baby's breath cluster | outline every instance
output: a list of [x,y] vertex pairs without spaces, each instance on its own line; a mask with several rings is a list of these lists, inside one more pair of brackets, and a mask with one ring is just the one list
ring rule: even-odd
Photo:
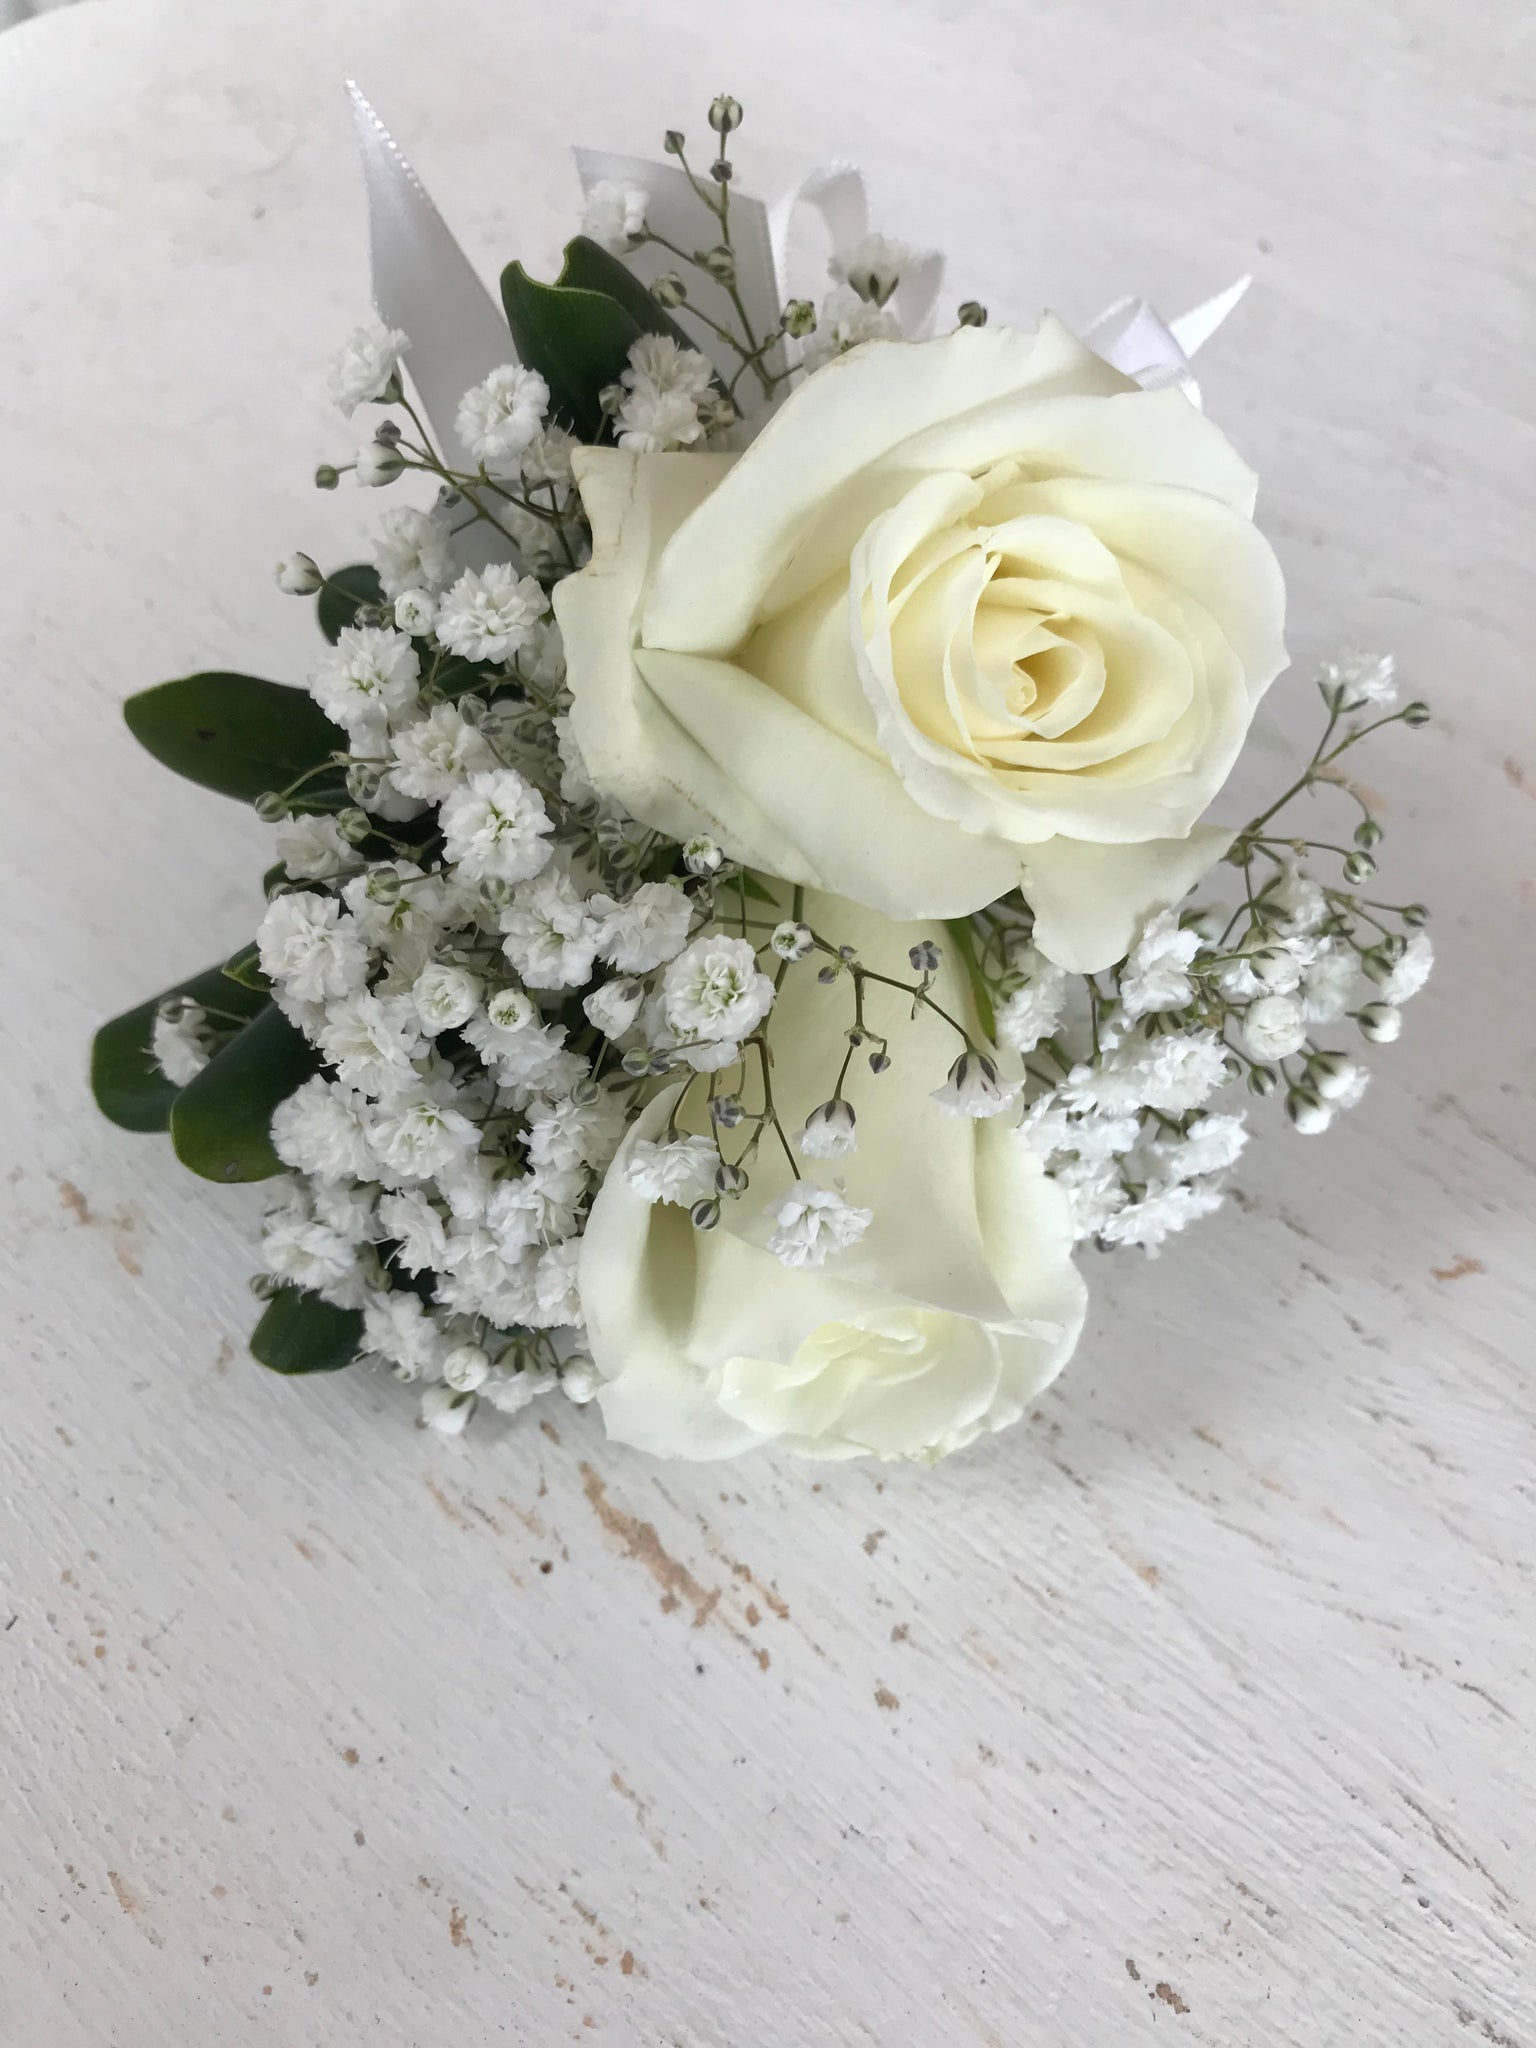
[[[307,685],[344,744],[255,807],[277,834],[266,912],[237,982],[269,993],[312,1050],[314,1073],[277,1106],[270,1137],[289,1173],[272,1185],[257,1292],[298,1289],[360,1316],[366,1352],[421,1388],[424,1422],[457,1434],[482,1400],[510,1414],[554,1387],[581,1403],[597,1390],[584,1347],[578,1260],[591,1205],[631,1123],[669,1090],[668,1121],[626,1147],[623,1181],[646,1204],[675,1206],[705,1231],[746,1203],[757,1240],[789,1268],[817,1268],[858,1246],[875,1218],[845,1194],[838,1164],[858,1151],[861,1112],[899,1062],[941,1059],[918,1078],[943,1115],[1008,1123],[1068,1197],[1077,1238],[1156,1253],[1170,1235],[1216,1208],[1248,1136],[1236,1093],[1278,1097],[1297,1132],[1317,1134],[1365,1092],[1361,1044],[1389,1043],[1433,964],[1423,908],[1374,894],[1381,827],[1342,757],[1384,726],[1425,722],[1423,704],[1398,705],[1391,659],[1355,656],[1323,667],[1324,734],[1296,782],[1231,840],[1228,900],[1169,906],[1146,921],[1118,967],[1070,975],[1045,956],[1018,891],[878,967],[807,909],[807,893],[742,871],[706,836],[679,844],[644,826],[597,790],[576,743],[552,593],[591,553],[566,430],[543,375],[509,361],[462,395],[448,452],[404,393],[409,337],[376,322],[353,333],[330,376],[337,407],[370,423],[355,459],[318,470],[321,488],[428,483],[431,496],[381,512],[370,569],[328,576],[302,551],[277,565],[283,591],[317,597],[332,642]],[[738,286],[729,148],[743,109],[724,95],[709,109],[712,161],[695,172],[681,133],[665,140],[709,217],[714,240],[689,249],[660,235],[637,186],[601,182],[588,193],[584,233],[617,254],[659,245],[669,265],[650,289],[662,309],[687,309],[737,360],[732,376],[667,332],[641,334],[599,400],[600,440],[643,455],[705,448],[774,398],[802,365],[901,331],[892,302],[923,256],[878,234],[837,251],[824,304],[790,300],[769,333],[755,329]],[[812,988],[832,1054],[819,1098],[789,1114],[774,1093],[776,1005],[789,977]],[[177,995],[154,1016],[151,1053],[166,1081],[185,1088],[247,1021],[240,1007]],[[1300,836],[1280,823],[1288,805],[1329,789],[1360,811],[1348,841]],[[719,320],[692,296],[703,277],[724,292],[731,318]],[[959,323],[980,326],[986,310],[967,301]]]

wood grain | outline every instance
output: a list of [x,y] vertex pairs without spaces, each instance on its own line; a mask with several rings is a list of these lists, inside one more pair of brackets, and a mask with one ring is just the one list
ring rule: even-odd
[[[1533,2048],[1532,1008],[1533,921],[1531,104],[1528,26],[1514,6],[1291,0],[1259,10],[1121,0],[860,0],[845,8],[570,7],[111,0],[32,20],[1,39],[0,643],[7,651],[3,1031],[5,1422],[0,1434],[1,2036],[7,2044],[473,2043],[1092,2048],[1163,2038],[1216,2048]],[[1276,699],[1282,728],[1311,720],[1307,662],[1343,642],[1388,645],[1442,717],[1378,753],[1393,888],[1436,901],[1443,967],[1348,1132],[1309,1145],[1274,1132],[1245,1161],[1243,1202],[1155,1262],[1093,1260],[1091,1328],[1070,1376],[1021,1429],[941,1471],[652,1466],[567,1409],[447,1446],[411,1430],[408,1394],[357,1372],[316,1387],[275,1382],[243,1358],[256,1191],[211,1191],[91,1113],[83,1078],[93,1022],[247,938],[267,834],[137,755],[115,712],[129,689],[204,665],[301,675],[312,628],[266,572],[292,546],[345,560],[373,505],[307,492],[313,462],[350,446],[323,402],[323,364],[367,300],[361,199],[339,81],[352,72],[379,104],[478,262],[550,262],[575,207],[569,141],[645,149],[728,84],[748,103],[743,162],[764,191],[835,152],[864,161],[886,226],[949,249],[951,290],[1021,318],[1045,301],[1076,321],[1126,289],[1178,310],[1251,267],[1259,282],[1202,369],[1208,404],[1255,462],[1292,589],[1297,677]]]

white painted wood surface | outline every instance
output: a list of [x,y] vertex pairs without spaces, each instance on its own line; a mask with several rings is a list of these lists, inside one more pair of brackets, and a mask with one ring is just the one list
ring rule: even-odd
[[[0,644],[4,649],[4,1358],[0,1562],[0,2038],[11,2048],[239,2044],[936,2044],[1533,2048],[1533,1870],[1532,823],[1530,70],[1514,2],[1297,0],[1268,7],[1069,0],[538,8],[395,0],[150,5],[113,0],[31,21],[0,42]],[[1094,1261],[1092,1322],[1075,1368],[1027,1426],[935,1474],[774,1462],[665,1470],[614,1448],[570,1409],[451,1448],[410,1429],[410,1395],[361,1373],[294,1387],[243,1359],[255,1194],[213,1191],[92,1114],[82,1077],[94,1022],[247,936],[266,835],[136,754],[115,713],[129,689],[204,664],[298,673],[312,628],[266,579],[282,548],[343,558],[366,508],[307,490],[313,460],[348,445],[322,401],[320,366],[366,300],[362,205],[338,80],[351,71],[378,101],[478,262],[552,258],[575,206],[569,140],[643,149],[728,83],[748,102],[742,159],[761,190],[837,150],[863,159],[888,226],[948,246],[953,294],[1080,319],[1128,288],[1178,308],[1251,266],[1259,283],[1203,371],[1209,403],[1264,474],[1263,515],[1289,569],[1300,660],[1343,641],[1388,644],[1443,718],[1378,756],[1393,886],[1436,899],[1443,968],[1350,1130],[1311,1145],[1274,1133],[1244,1163],[1245,1201],[1155,1263]],[[1313,715],[1304,676],[1278,702],[1297,730]]]

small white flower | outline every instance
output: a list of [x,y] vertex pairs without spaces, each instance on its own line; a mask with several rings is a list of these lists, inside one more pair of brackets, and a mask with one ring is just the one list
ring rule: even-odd
[[588,1190],[589,1176],[580,1163],[564,1167],[538,1166],[526,1173],[498,1180],[485,1211],[485,1224],[509,1260],[528,1249],[546,1246],[567,1236],[575,1229],[580,1206]]
[[438,1325],[415,1294],[408,1291],[375,1292],[369,1295],[363,1310],[363,1341],[366,1349],[394,1366],[401,1379],[414,1380],[436,1371],[443,1343]]
[[599,927],[581,894],[563,874],[550,868],[535,881],[518,888],[500,920],[504,954],[529,988],[582,987],[591,976],[596,956]]
[[724,853],[720,846],[708,835],[699,834],[687,841],[683,848],[685,866],[691,874],[702,877],[718,873],[724,863]]
[[436,508],[394,507],[382,514],[374,546],[375,565],[386,596],[395,600],[410,591],[436,592],[452,574],[451,532],[447,514]]
[[442,1358],[440,1368],[443,1379],[449,1388],[458,1393],[473,1393],[481,1386],[489,1375],[491,1364],[489,1355],[482,1346],[472,1343],[454,1345]]
[[834,253],[828,264],[828,273],[836,281],[847,284],[864,301],[883,308],[918,259],[916,253],[905,244],[878,233],[868,233],[852,246]]
[[967,1051],[955,1060],[943,1085],[931,1093],[931,1098],[945,1113],[981,1119],[995,1116],[1010,1106],[1019,1093],[1020,1083],[1003,1080],[990,1057]]
[[554,829],[541,796],[515,769],[505,768],[474,773],[446,797],[440,814],[446,857],[471,882],[495,877],[510,883],[526,881],[542,872],[551,857],[547,837]]
[[443,1218],[426,1193],[418,1188],[398,1192],[383,1194],[378,1203],[378,1218],[381,1227],[396,1243],[395,1259],[407,1272],[417,1273],[443,1264],[446,1240]]
[[600,1171],[607,1166],[624,1132],[624,1106],[617,1096],[605,1090],[596,1090],[588,1100],[567,1096],[554,1100],[536,1100],[527,1107],[525,1140],[530,1161],[537,1167],[563,1171],[586,1165]]
[[837,1098],[822,1103],[810,1112],[796,1142],[803,1156],[815,1158],[838,1157],[856,1150],[856,1117],[852,1106],[845,1099]]
[[815,332],[806,349],[806,363],[815,366],[853,347],[872,340],[900,340],[901,334],[899,322],[891,309],[861,297],[848,283],[836,286],[822,301]]
[[1324,662],[1319,670],[1319,681],[1325,688],[1338,693],[1341,708],[1347,711],[1362,708],[1389,709],[1396,701],[1398,692],[1394,658],[1390,655],[1352,653],[1338,659]]
[[1359,1014],[1359,1024],[1363,1036],[1372,1043],[1391,1043],[1396,1041],[1401,1031],[1402,1019],[1400,1010],[1389,1004],[1374,1002],[1367,1005]]
[[1193,999],[1194,987],[1187,970],[1203,944],[1198,931],[1180,926],[1177,911],[1167,909],[1147,921],[1120,976],[1120,994],[1126,1017],[1132,1018],[1184,1008]]
[[497,1372],[486,1382],[482,1390],[483,1395],[502,1415],[515,1415],[557,1384],[556,1376],[545,1369],[527,1368],[509,1373]]
[[430,592],[414,587],[403,592],[394,602],[393,615],[397,629],[414,637],[421,637],[430,633],[435,623],[436,601]]
[[281,1217],[264,1223],[262,1243],[262,1270],[278,1280],[333,1300],[339,1306],[358,1306],[365,1289],[355,1245],[319,1221]]
[[1022,1056],[1030,1052],[1056,1029],[1066,1004],[1069,979],[1064,971],[1030,948],[1015,965],[1028,976],[1023,986],[996,1007],[997,1044]]
[[342,630],[335,645],[308,678],[311,695],[327,715],[354,735],[380,733],[388,721],[401,719],[417,704],[420,675],[418,655],[409,637],[390,628],[349,627]]
[[660,334],[644,334],[637,338],[629,350],[630,371],[625,374],[625,382],[645,382],[661,392],[680,392],[695,400],[704,397],[711,387],[713,370],[709,360],[697,350],[681,346],[671,337]]
[[567,1360],[560,1370],[560,1389],[576,1405],[585,1406],[596,1396],[602,1384],[602,1379],[592,1361],[584,1356],[576,1356]]
[[475,1395],[456,1392],[450,1385],[436,1383],[424,1388],[420,1403],[420,1413],[423,1424],[439,1435],[453,1437],[463,1434],[473,1414],[476,1404]]
[[584,999],[583,1008],[589,1022],[607,1038],[614,1041],[620,1038],[635,1024],[644,1000],[644,989],[638,981],[617,978],[602,984]]
[[667,1022],[681,1039],[711,1042],[738,1041],[753,1032],[772,1006],[774,991],[772,980],[758,971],[754,949],[748,940],[717,934],[700,937],[669,965],[662,988]]
[[697,1135],[658,1141],[635,1139],[624,1168],[627,1185],[645,1201],[689,1207],[715,1193],[715,1175],[722,1161],[713,1140]]
[[474,1152],[479,1142],[479,1131],[467,1118],[442,1103],[427,1087],[406,1088],[376,1109],[370,1121],[370,1139],[375,1158],[392,1175],[404,1181],[427,1180],[440,1173],[458,1154]]
[[403,793],[433,803],[441,803],[471,776],[495,770],[496,756],[481,730],[465,721],[453,703],[435,704],[427,716],[396,731],[390,740],[390,750],[394,760],[393,781]]
[[1295,863],[1287,863],[1281,874],[1263,893],[1263,902],[1278,911],[1291,932],[1312,932],[1320,925],[1327,914],[1327,898],[1321,887]]
[[1290,996],[1270,995],[1253,1002],[1244,1014],[1242,1025],[1244,1044],[1254,1059],[1265,1063],[1283,1060],[1296,1054],[1306,1042],[1307,1023],[1302,1004]]
[[523,483],[529,492],[551,486],[558,491],[570,490],[574,481],[571,462],[572,451],[578,444],[573,436],[559,426],[550,426],[535,435],[524,452],[521,467]]
[[405,458],[394,441],[370,438],[360,443],[354,466],[354,474],[358,485],[369,488],[383,488],[395,482],[404,472]]
[[1219,1173],[1231,1167],[1244,1150],[1248,1136],[1243,1116],[1237,1115],[1206,1114],[1197,1119],[1182,1137],[1161,1142],[1154,1148],[1161,1172],[1168,1180],[1190,1180]]
[[287,875],[294,880],[336,876],[342,870],[354,869],[362,863],[362,856],[340,833],[333,818],[322,814],[299,814],[283,821],[276,831],[276,848]]
[[541,1326],[546,1327],[581,1327],[584,1321],[577,1279],[581,1240],[573,1237],[549,1247],[539,1256],[534,1277],[534,1285]]
[[778,1226],[767,1240],[767,1249],[790,1268],[821,1268],[829,1256],[846,1250],[861,1239],[874,1219],[871,1210],[851,1206],[843,1195],[802,1180],[794,1182],[783,1195],[768,1205],[767,1212]]
[[1302,978],[1301,997],[1303,1012],[1309,1024],[1336,1023],[1344,1017],[1358,999],[1363,983],[1356,954],[1351,947],[1333,940],[1325,940],[1318,947]]
[[664,391],[642,380],[628,392],[613,422],[619,447],[642,453],[660,453],[689,447],[702,438],[704,431],[695,400],[682,390]]
[[458,406],[455,423],[457,434],[490,475],[504,476],[518,473],[522,455],[539,432],[549,405],[550,394],[545,378],[522,364],[505,364],[493,370],[484,380],[465,393]]
[[674,958],[686,942],[693,908],[684,892],[668,882],[644,883],[622,902],[601,894],[591,898],[591,910],[601,921],[597,947],[602,957],[625,974],[646,973]]
[[269,1130],[276,1155],[293,1169],[329,1179],[371,1180],[375,1175],[367,1127],[368,1103],[352,1091],[316,1075],[276,1107]]
[[299,552],[283,558],[276,566],[274,574],[279,588],[287,594],[306,595],[316,593],[323,585],[324,579],[317,565],[306,553]]
[[375,321],[356,328],[332,365],[329,381],[330,396],[344,414],[350,417],[360,404],[380,399],[398,370],[400,359],[410,346],[406,334]]
[[206,1013],[199,1005],[186,1000],[171,1015],[157,1013],[152,1026],[150,1048],[152,1056],[167,1080],[177,1087],[185,1086],[206,1067],[211,1056]]
[[1141,1201],[1121,1207],[1105,1219],[1096,1233],[1105,1244],[1141,1247],[1153,1258],[1167,1237],[1220,1208],[1224,1197],[1219,1188],[1205,1181],[1149,1187]]
[[1113,1048],[1098,1064],[1084,1063],[1073,1069],[1061,1093],[1067,1106],[1076,1110],[1100,1110],[1113,1119],[1147,1106],[1168,1115],[1180,1115],[1201,1105],[1226,1080],[1226,1052],[1219,1038],[1208,1032],[1171,1033],[1148,1042],[1136,1036]]
[[809,956],[815,947],[815,936],[808,926],[794,920],[785,920],[776,926],[770,937],[770,947],[777,957],[793,964]]
[[645,231],[646,196],[643,190],[632,183],[601,180],[594,183],[586,193],[581,216],[581,232],[614,254],[623,254],[633,247]]
[[1385,983],[1380,986],[1380,1001],[1398,1008],[1419,993],[1425,985],[1433,969],[1434,957],[1432,941],[1426,932],[1419,930],[1410,935],[1403,952]]
[[1340,1054],[1323,1053],[1308,1063],[1308,1078],[1312,1086],[1323,1100],[1350,1106],[1363,1094],[1364,1084],[1368,1077],[1357,1063]]
[[309,891],[293,891],[273,898],[257,931],[258,955],[263,972],[274,982],[280,982],[300,1002],[326,1002],[346,995],[362,987],[368,968],[368,950],[358,936],[351,919],[343,919],[341,904],[333,897]]
[[1302,1135],[1320,1135],[1330,1127],[1334,1113],[1334,1106],[1314,1096],[1293,1092],[1286,1098],[1286,1111],[1294,1128]]
[[422,1028],[430,1036],[435,1037],[446,1031],[457,1030],[466,1024],[479,1006],[484,986],[479,976],[465,968],[444,963],[433,962],[425,966],[412,985],[412,1000]]
[[528,641],[549,601],[533,577],[522,577],[508,564],[492,564],[482,571],[466,570],[440,601],[436,625],[437,638],[452,653],[475,662],[504,662]]
[[340,1081],[371,1096],[386,1095],[414,1078],[413,1059],[425,1048],[414,1006],[408,996],[382,997],[362,990],[329,1003],[318,1036],[319,1047]]

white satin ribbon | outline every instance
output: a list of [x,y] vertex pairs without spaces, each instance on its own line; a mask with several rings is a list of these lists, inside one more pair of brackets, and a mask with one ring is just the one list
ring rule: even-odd
[[[382,319],[411,338],[406,366],[438,443],[456,465],[477,466],[453,427],[462,394],[515,355],[503,314],[463,253],[416,174],[357,85],[348,81],[368,194],[374,303]],[[849,252],[868,232],[868,201],[862,174],[851,164],[837,162],[814,171],[769,211],[759,200],[732,188],[731,215],[738,292],[756,334],[775,328],[786,295],[785,276],[792,225],[802,206],[818,218],[834,254]],[[1252,281],[1246,277],[1172,321],[1164,321],[1145,299],[1124,298],[1098,316],[1082,335],[1087,345],[1148,390],[1175,385],[1200,404],[1190,361],[1238,303]],[[677,166],[580,148],[574,152],[584,194],[605,180],[642,189],[651,226],[685,251],[712,245],[715,219]],[[916,340],[928,333],[943,276],[943,257],[929,254],[910,269],[891,301],[905,337]],[[734,352],[683,304],[674,315],[749,409],[753,386]],[[690,300],[722,325],[740,326],[735,306],[719,282],[691,271],[687,281]],[[636,276],[648,284],[677,261],[667,251],[646,243],[625,259]],[[771,372],[786,366],[777,348],[766,360]]]

